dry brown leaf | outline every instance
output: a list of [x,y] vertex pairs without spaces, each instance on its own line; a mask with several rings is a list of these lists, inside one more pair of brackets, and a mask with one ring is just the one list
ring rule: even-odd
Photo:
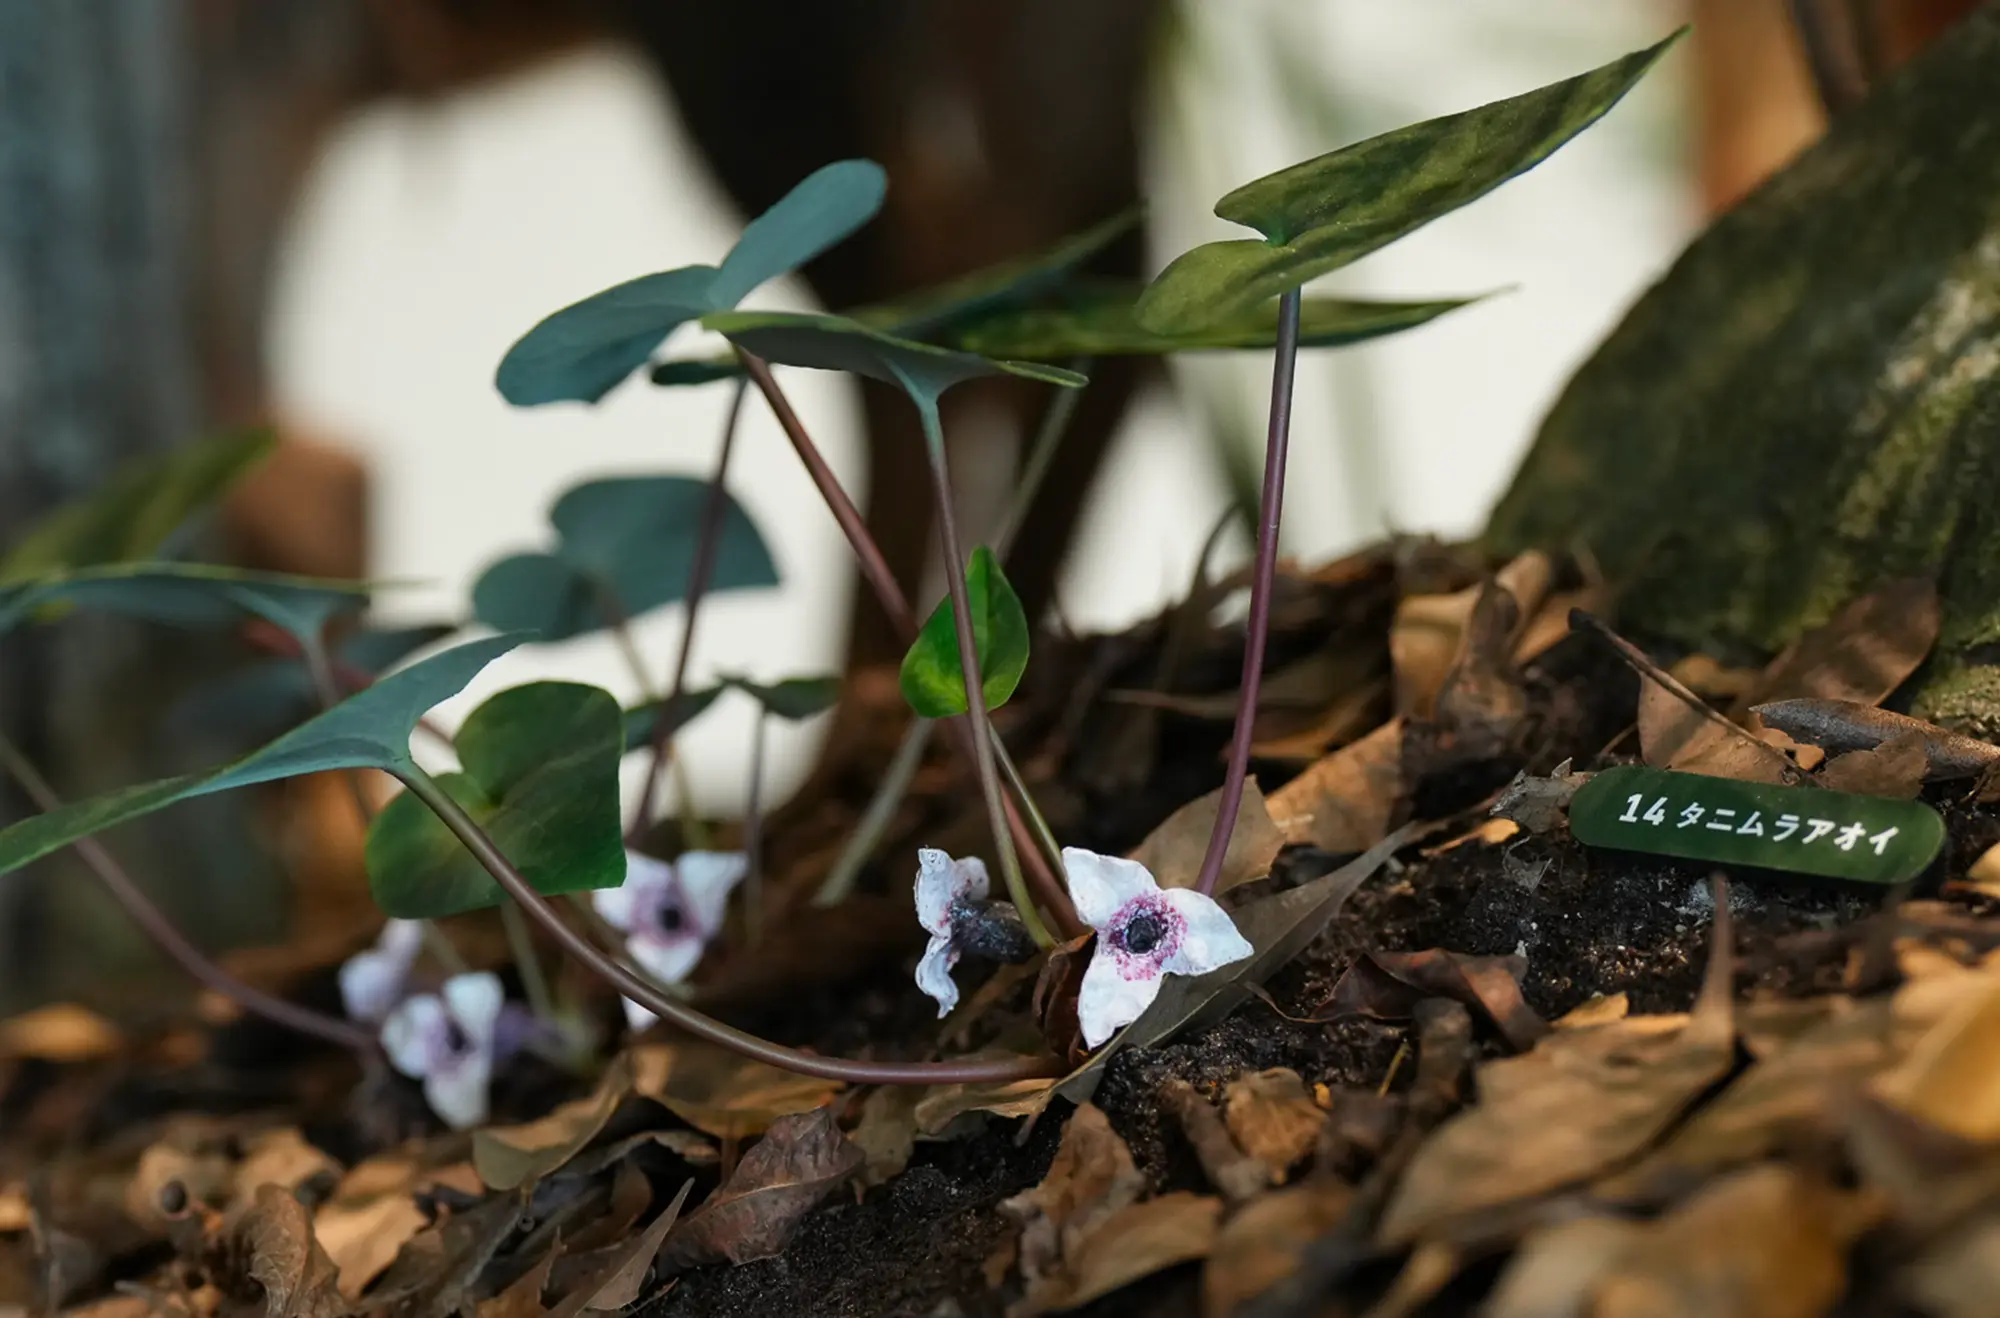
[[0,1021],[0,1060],[23,1059],[68,1064],[114,1055],[126,1046],[122,1031],[107,1019],[81,1006],[69,1003],[57,1003],[34,1009]]
[[1767,754],[1747,732],[1740,735],[1694,709],[1657,680],[1642,673],[1637,719],[1642,757],[1648,766],[1754,782],[1777,784],[1785,781],[1785,761],[1775,750]]
[[1901,799],[1913,798],[1920,793],[1928,768],[1928,749],[1924,736],[1917,732],[1907,732],[1891,738],[1874,749],[1848,752],[1829,759],[1818,772],[1817,781],[1828,790]]
[[1922,736],[1928,757],[1927,781],[1941,781],[1975,776],[2000,760],[2000,747],[1900,714],[1856,702],[1821,699],[1790,699],[1756,705],[1753,711],[1767,727],[1778,729],[1797,741],[1821,747],[1830,754],[1875,749],[1894,738],[1912,733]]
[[0,1235],[25,1232],[29,1230],[32,1219],[32,1210],[26,1188],[18,1184],[0,1185]]
[[1981,854],[1968,869],[1963,886],[1975,889],[1986,895],[2000,897],[2000,844],[1996,844]]
[[391,1152],[355,1165],[314,1215],[314,1235],[337,1268],[339,1291],[353,1299],[389,1267],[403,1247],[428,1225],[428,1219],[415,1202],[416,1193],[440,1185],[470,1194],[483,1188],[469,1162],[426,1169],[419,1157],[407,1152]]
[[1704,1318],[1819,1318],[1839,1299],[1846,1286],[1845,1248],[1853,1217],[1830,1188],[1809,1181],[1789,1166],[1767,1164],[1739,1171],[1707,1186],[1649,1226],[1598,1284],[1595,1318],[1671,1318],[1676,1315],[1700,1315]]
[[1399,604],[1388,636],[1394,679],[1396,713],[1403,717],[1429,718],[1435,699],[1462,647],[1464,632],[1481,588],[1477,585],[1445,595],[1416,595],[1405,597]]
[[667,1044],[643,1045],[629,1050],[633,1066],[633,1092],[661,1103],[693,1127],[720,1139],[743,1139],[766,1132],[785,1116],[806,1112],[825,1104],[843,1087],[839,1082],[801,1075],[742,1057],[726,1050],[690,1038]]
[[1879,1099],[1934,1128],[1976,1144],[2000,1138],[2000,978],[1981,976],[1981,982],[1917,1039],[1905,1058],[1875,1079],[1870,1090]]
[[[244,1275],[260,1289],[266,1318],[336,1318],[347,1311],[336,1287],[337,1268],[315,1239],[310,1215],[289,1190],[270,1184],[259,1187],[251,1204],[229,1228],[237,1247],[231,1252],[243,1260]],[[238,1288],[225,1283],[222,1288],[229,1293]]]
[[1328,999],[1309,1015],[1313,1021],[1332,1021],[1356,1015],[1398,1020],[1411,1018],[1418,1002],[1435,996],[1450,999],[1480,1011],[1500,1032],[1514,1051],[1527,1050],[1550,1029],[1525,1001],[1518,981],[1526,968],[1525,957],[1471,957],[1438,948],[1412,952],[1375,951],[1361,954],[1336,983]]
[[1263,1162],[1270,1170],[1272,1183],[1283,1184],[1289,1169],[1303,1160],[1313,1150],[1326,1117],[1312,1098],[1299,1074],[1287,1068],[1275,1068],[1243,1075],[1230,1083],[1225,1092],[1224,1118],[1231,1137],[1244,1152]]
[[1340,855],[1363,851],[1385,838],[1402,788],[1402,719],[1393,719],[1366,736],[1322,758],[1266,800],[1270,816],[1288,842],[1310,845]]
[[1304,726],[1280,735],[1265,736],[1260,733],[1252,745],[1252,758],[1259,761],[1287,761],[1303,764],[1318,759],[1331,747],[1346,743],[1380,723],[1387,705],[1388,681],[1382,677],[1360,683],[1342,694]]
[[661,1259],[677,1269],[725,1259],[737,1265],[780,1253],[803,1216],[856,1174],[865,1162],[863,1152],[844,1138],[830,1108],[778,1117],[731,1175],[669,1238]]
[[1517,837],[1522,831],[1521,825],[1509,818],[1493,818],[1484,821],[1475,827],[1444,842],[1422,850],[1421,854],[1428,859],[1466,846],[1477,845],[1500,845]]
[[1622,991],[1608,996],[1602,995],[1592,997],[1552,1023],[1552,1028],[1559,1030],[1599,1026],[1626,1019],[1630,1015],[1629,996]]
[[983,1112],[1004,1119],[1036,1115],[1046,1108],[1059,1081],[1053,1078],[1035,1078],[995,1083],[955,1084],[932,1087],[923,1091],[913,1113],[918,1131],[926,1137],[942,1134],[959,1117],[972,1112]]
[[1296,1272],[1309,1245],[1341,1224],[1354,1198],[1350,1187],[1331,1178],[1318,1177],[1266,1194],[1246,1205],[1224,1222],[1202,1273],[1203,1311],[1207,1318],[1228,1318],[1243,1304]]
[[863,1101],[858,1122],[848,1139],[862,1152],[864,1160],[858,1179],[864,1188],[872,1188],[900,1173],[907,1165],[914,1150],[917,1126],[916,1109],[926,1090],[918,1086],[890,1085],[874,1088]]
[[[1571,761],[1566,759],[1548,776],[1517,775],[1496,798],[1490,812],[1494,817],[1483,828],[1499,823],[1511,823],[1532,834],[1546,834],[1566,827],[1568,803],[1591,775],[1571,772]],[[1508,834],[1491,840],[1505,841]]]
[[638,1298],[664,1242],[672,1232],[694,1183],[687,1180],[653,1223],[629,1242],[602,1250],[603,1260],[551,1311],[550,1318],[571,1318],[581,1310],[616,1311],[633,1304]]
[[1023,1276],[1031,1288],[1055,1270],[1102,1223],[1137,1200],[1146,1187],[1146,1180],[1137,1170],[1128,1148],[1099,1109],[1086,1101],[1072,1114],[1047,1174],[1039,1185],[1000,1203],[1001,1211],[1020,1224],[1019,1261]]
[[1481,1310],[1482,1318],[1580,1318],[1593,1312],[1590,1302],[1599,1282],[1647,1230],[1643,1224],[1628,1219],[1594,1216],[1572,1219],[1536,1229],[1520,1243]]
[[1991,1318],[1995,1296],[2000,1294],[2000,1214],[1989,1214],[1930,1243],[1921,1257],[1902,1271],[1901,1284],[1909,1299],[1931,1318]]
[[[1190,888],[1196,885],[1224,790],[1220,788],[1179,808],[1145,838],[1128,857],[1148,867],[1162,888]],[[1273,822],[1254,777],[1245,782],[1235,824],[1215,890],[1221,892],[1265,876],[1286,840]]]
[[1480,588],[1464,635],[1462,648],[1434,698],[1429,722],[1449,736],[1458,747],[1456,754],[1469,755],[1495,752],[1509,745],[1527,710],[1527,695],[1512,664],[1513,642],[1524,619],[1518,599],[1496,579]]
[[1208,1257],[1215,1241],[1221,1208],[1220,1200],[1176,1191],[1113,1213],[1077,1244],[1059,1271],[1043,1277],[1008,1313],[1009,1318],[1023,1318],[1075,1308],[1164,1269]]
[[553,1172],[569,1162],[599,1133],[623,1100],[632,1092],[634,1068],[630,1055],[620,1055],[605,1069],[591,1095],[560,1105],[539,1120],[512,1126],[490,1127],[476,1131],[472,1138],[473,1162],[486,1186],[498,1190],[509,1190]]
[[496,1295],[477,1303],[476,1318],[543,1318],[547,1311],[543,1303],[543,1298],[558,1251],[552,1248],[536,1264]]
[[296,1128],[286,1127],[258,1133],[248,1140],[242,1162],[235,1168],[231,1203],[252,1202],[260,1186],[272,1184],[291,1192],[313,1178],[330,1177],[326,1184],[333,1185],[343,1170],[339,1163],[317,1147],[307,1142]]
[[1930,653],[1938,632],[1941,610],[1935,585],[1929,579],[1900,580],[1850,602],[1825,623],[1804,635],[1771,663],[1743,701],[1746,706],[1772,700],[1796,698],[1824,698],[1879,704],[1908,678]]

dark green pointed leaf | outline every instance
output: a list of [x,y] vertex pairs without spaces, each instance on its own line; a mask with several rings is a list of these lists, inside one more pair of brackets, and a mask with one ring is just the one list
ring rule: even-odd
[[[466,809],[539,892],[552,894],[615,886],[624,880],[625,862],[619,815],[618,766],[623,743],[621,711],[614,697],[599,688],[572,683],[539,682],[498,692],[469,716],[455,738],[463,772],[439,776],[439,783]],[[421,801],[405,792],[381,811],[369,830],[365,853],[372,891],[383,911],[395,918],[431,918],[498,904],[503,894],[484,869]]]
[[0,559],[0,582],[16,582],[54,572],[147,557],[155,553],[180,527],[226,492],[238,479],[269,455],[277,440],[272,430],[260,428],[233,432],[125,465],[100,489],[87,498],[62,507],[33,528]]
[[[709,484],[703,480],[677,476],[600,479],[571,488],[552,507],[551,520],[560,537],[554,552],[513,555],[490,566],[473,588],[474,615],[497,630],[529,630],[552,642],[608,627],[619,613],[631,618],[687,597]],[[770,551],[743,506],[729,498],[708,587],[712,593],[775,586],[780,580]]]
[[856,231],[879,211],[888,185],[885,173],[877,163],[862,158],[831,163],[813,172],[762,215],[750,223],[721,266],[710,295],[714,309],[732,307],[761,284],[799,268]]
[[363,628],[343,638],[335,648],[336,655],[343,661],[372,676],[380,674],[419,649],[444,639],[460,629],[455,623],[432,623],[396,628]]
[[[953,346],[984,355],[1050,361],[1124,355],[1152,355],[1211,350],[1270,349],[1275,343],[1279,306],[1274,302],[1237,312],[1212,325],[1174,333],[1155,333],[1138,324],[1135,304],[1141,289],[1136,286],[1099,288],[1063,307],[1004,312],[970,322],[953,336]],[[1416,328],[1477,299],[1402,303],[1310,298],[1302,305],[1300,346],[1332,348]]]
[[[989,548],[980,545],[972,554],[965,574],[980,674],[987,709],[999,708],[1012,696],[1029,659],[1029,626],[1023,607]],[[933,611],[903,660],[899,682],[907,702],[920,717],[937,719],[968,712],[968,707],[955,622],[948,595]]]
[[784,679],[774,684],[760,684],[740,677],[726,676],[722,680],[724,685],[738,689],[758,702],[766,713],[790,721],[801,721],[817,715],[832,707],[839,698],[841,683],[839,676],[796,677]]
[[780,364],[848,372],[903,387],[923,407],[957,383],[984,376],[1009,374],[1069,387],[1079,387],[1088,381],[1078,373],[1035,363],[999,360],[902,339],[839,316],[769,312],[719,312],[704,318],[703,323],[753,354]]
[[395,772],[411,765],[408,744],[411,731],[425,712],[462,689],[487,664],[526,638],[500,635],[457,646],[389,676],[251,754],[217,770],[137,785],[68,804],[0,831],[0,873],[7,873],[80,839],[186,799],[305,774],[366,767]]
[[733,353],[707,358],[691,358],[671,359],[655,364],[650,373],[651,383],[663,387],[677,387],[699,385],[725,379],[733,379],[742,376],[741,367]]
[[259,572],[212,565],[161,561],[111,564],[55,574],[0,588],[0,631],[8,630],[52,605],[71,605],[114,612],[180,627],[233,626],[247,613],[273,623],[303,643],[316,641],[329,618],[365,606],[371,586],[364,582],[327,580]]
[[1461,113],[1411,125],[1265,176],[1231,192],[1215,208],[1220,217],[1258,229],[1267,239],[1208,243],[1181,255],[1150,286],[1137,308],[1141,324],[1165,334],[1199,328],[1253,308],[1395,241],[1422,226],[1481,197],[1542,161],[1614,106],[1681,35],[1677,32],[1659,44],[1563,82]]
[[1738,866],[1746,866],[1891,886],[1916,877],[1929,867],[1943,846],[1946,830],[1939,814],[1923,802],[1836,792],[1817,788],[1776,786],[1637,766],[1623,766],[1594,774],[1570,802],[1571,832],[1584,844]]
[[595,402],[640,368],[673,330],[717,307],[710,294],[719,272],[712,266],[694,265],[632,279],[556,311],[533,327],[508,350],[495,375],[496,388],[511,405],[531,406],[560,401]]
[[[664,698],[627,708],[623,713],[624,745],[628,752],[648,747],[653,740],[661,710],[670,703]],[[670,721],[669,735],[676,733],[707,710],[726,688],[722,684],[706,688],[681,692],[673,702],[674,714]]]

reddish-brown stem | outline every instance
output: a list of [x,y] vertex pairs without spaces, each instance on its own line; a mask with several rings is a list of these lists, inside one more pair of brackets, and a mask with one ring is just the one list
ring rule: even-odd
[[630,836],[639,840],[650,828],[654,819],[654,800],[676,727],[672,715],[679,707],[692,655],[699,611],[712,577],[714,562],[728,507],[727,478],[747,384],[739,380],[734,389],[725,419],[722,441],[704,503],[686,591],[681,641],[669,687],[651,738],[648,767]]
[[1296,287],[1281,298],[1260,509],[1239,699],[1222,796],[1197,883],[1198,892],[1212,894],[1219,878],[1243,795],[1255,725],[1270,616],[1278,547],[1302,296]]
[[[244,1010],[299,1032],[360,1052],[374,1052],[378,1046],[374,1035],[363,1028],[272,995],[235,978],[195,947],[148,897],[111,853],[96,838],[86,837],[73,842],[72,847],[129,916],[165,954],[200,984],[235,1003]],[[63,803],[36,768],[11,743],[0,738],[0,757],[9,773],[38,808],[45,812],[59,808]]]
[[[915,616],[865,523],[797,417],[765,361],[739,348],[737,353],[752,381],[756,383],[842,530],[874,594],[905,645],[913,643],[919,631]],[[1026,863],[1027,876],[1040,902],[1067,939],[1085,932],[1065,891],[1042,859],[1032,834],[1011,799],[1002,803],[1015,846]],[[963,753],[977,761],[972,735],[962,718],[945,719]]]
[[611,959],[561,919],[476,822],[430,776],[412,767],[398,774],[413,794],[437,815],[503,889],[556,942],[619,992],[685,1032],[758,1061],[790,1071],[856,1084],[916,1084],[983,1083],[1062,1075],[1063,1066],[1054,1056],[1001,1060],[913,1063],[869,1062],[827,1057],[775,1044],[724,1024],[663,993],[657,986]]

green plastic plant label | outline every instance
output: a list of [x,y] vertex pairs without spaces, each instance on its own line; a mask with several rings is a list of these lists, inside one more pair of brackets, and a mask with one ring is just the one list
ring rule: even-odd
[[1596,774],[1577,792],[1570,805],[1571,832],[1586,845],[1888,885],[1914,878],[1929,866],[1944,845],[1945,825],[1936,811],[1921,802],[1836,792],[1808,787],[1777,786],[1626,765]]

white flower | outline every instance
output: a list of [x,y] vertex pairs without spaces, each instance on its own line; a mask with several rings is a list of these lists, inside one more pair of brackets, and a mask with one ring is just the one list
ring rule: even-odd
[[[627,849],[627,875],[620,888],[596,890],[591,896],[596,910],[611,926],[627,934],[626,950],[632,959],[663,984],[678,984],[690,974],[723,924],[729,894],[749,871],[745,853],[685,852],[675,863],[662,861]],[[624,1006],[631,1029],[643,1030],[656,1019],[654,1013],[627,998]]]
[[390,1013],[381,1028],[380,1039],[393,1066],[404,1075],[423,1080],[424,1096],[434,1111],[455,1130],[475,1127],[487,1118],[487,1092],[495,1057],[496,1034],[504,1004],[504,991],[497,975],[482,972],[457,975],[447,980],[438,995],[420,993],[405,1000]]
[[386,923],[374,947],[349,958],[340,968],[338,980],[344,1008],[350,1019],[370,1024],[380,1024],[401,998],[410,971],[422,946],[421,923],[413,920],[391,919]]
[[915,901],[918,919],[931,936],[914,974],[919,989],[939,1002],[939,1018],[943,1018],[958,1004],[959,991],[950,973],[962,955],[953,938],[954,917],[969,903],[983,901],[989,893],[989,878],[982,860],[975,857],[956,859],[936,848],[919,848],[919,869],[915,883]]
[[1064,848],[1062,856],[1077,916],[1097,931],[1096,945],[1079,992],[1079,1021],[1085,1044],[1093,1049],[1136,1018],[1154,1001],[1165,974],[1199,975],[1250,956],[1254,950],[1215,900],[1192,889],[1160,889],[1153,875],[1139,862],[1106,856],[1077,848]]

